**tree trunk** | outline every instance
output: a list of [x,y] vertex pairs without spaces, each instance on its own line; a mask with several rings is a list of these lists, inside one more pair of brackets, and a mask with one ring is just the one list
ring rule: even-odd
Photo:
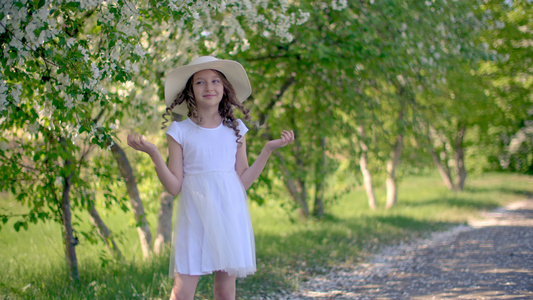
[[160,254],[164,248],[164,246],[170,243],[172,238],[172,216],[174,200],[175,197],[166,191],[161,194],[160,208],[158,214],[158,223],[156,237],[154,243],[154,254]]
[[404,120],[404,113],[405,105],[401,99],[408,96],[410,101],[414,101],[414,98],[411,92],[405,89],[405,83],[400,81],[397,77],[392,79],[392,82],[396,88],[400,99],[400,104],[398,116],[396,122],[399,127],[395,143],[391,152],[389,161],[387,163],[387,171],[386,186],[387,190],[386,203],[386,208],[388,209],[394,206],[397,201],[397,189],[395,173],[397,166],[399,162],[403,146],[403,141],[405,129]]
[[[386,186],[387,190],[386,207],[388,209],[395,205],[397,201],[397,188],[395,174],[396,168],[399,162],[403,145],[403,133],[397,134],[397,139],[395,144],[391,153],[391,157],[387,163],[387,171]],[[399,121],[402,121],[404,113],[400,112],[400,117]]]
[[69,169],[71,165],[71,161],[67,159],[65,163],[64,169],[68,171],[68,176],[63,177],[64,183],[63,188],[61,208],[62,215],[62,219],[64,230],[65,251],[70,280],[77,282],[75,283],[79,282],[79,273],[75,248],[79,241],[73,237],[73,232],[71,215],[70,200],[70,192],[72,177],[72,170]]
[[93,204],[91,204],[89,210],[90,217],[93,224],[97,229],[99,235],[102,239],[108,251],[112,254],[115,259],[122,259],[122,254],[120,250],[114,240],[109,230],[100,216]]
[[[429,144],[430,150],[433,160],[447,188],[451,190],[455,190],[455,184],[454,184],[449,163],[448,154],[446,148],[447,143],[448,145],[447,139],[441,135],[431,126],[427,125],[428,131],[427,135],[427,139]],[[436,151],[434,144],[433,136],[440,141],[439,142],[443,144],[443,152],[440,153],[445,155],[443,160],[440,156]]]
[[265,124],[268,118],[269,114],[272,110],[276,103],[278,103],[284,94],[289,88],[292,84],[296,82],[296,81],[295,77],[291,76],[292,77],[287,78],[284,83],[274,97],[270,98],[270,99],[269,103],[265,106],[265,108],[259,117],[259,125],[262,126]]
[[[307,193],[305,185],[305,182],[299,181],[295,181],[291,173],[286,166],[283,156],[277,150],[274,154],[280,159],[283,172],[285,176],[286,181],[286,185],[293,199],[299,208],[299,213],[302,218],[305,219],[309,217],[309,208],[307,202]],[[298,185],[295,183],[298,182]]]
[[[307,202],[307,198],[308,198],[305,180],[300,176],[294,176],[291,172],[287,167],[286,163],[283,157],[278,150],[274,152],[279,159],[281,164],[281,168],[283,172],[286,186],[291,196],[296,204],[299,208],[298,210],[301,217],[305,219],[309,217],[309,207]],[[295,154],[297,165],[300,170],[304,170],[303,161],[299,155]],[[269,140],[272,140],[272,136],[267,130],[265,133],[265,137]],[[295,140],[296,153],[301,153],[297,150],[299,149],[299,144],[298,140]],[[297,137],[297,132],[295,128],[294,130]]]
[[458,132],[454,147],[455,154],[456,170],[456,178],[457,182],[456,187],[459,190],[463,190],[467,174],[467,173],[464,161],[464,152],[463,143],[466,130],[466,126],[461,125]]
[[361,172],[363,176],[364,183],[364,187],[367,195],[369,206],[373,211],[377,208],[377,204],[373,188],[372,181],[372,176],[370,171],[368,167],[368,147],[365,142],[366,134],[363,126],[359,125],[357,129],[360,136],[360,140],[359,144],[361,149],[360,164],[359,162]]
[[[301,205],[301,213],[302,217],[307,218],[309,215],[309,209],[307,201],[308,201],[308,194],[306,185],[305,176],[303,176],[296,171],[296,181],[298,184],[299,197],[299,201]],[[304,162],[300,154],[301,153],[299,139],[294,142],[296,149],[294,156],[296,157],[297,170],[305,170]],[[296,137],[298,134],[295,124],[294,124],[293,129]],[[282,157],[280,153],[281,152],[277,151],[278,156]],[[292,122],[294,123],[294,117]],[[290,173],[286,174],[290,176]]]
[[137,230],[140,238],[141,246],[144,258],[148,258],[152,253],[151,246],[151,235],[148,222],[147,221],[142,202],[140,198],[138,190],[133,173],[133,171],[123,150],[116,144],[114,144],[110,147],[114,157],[117,162],[120,171],[125,181],[131,204],[133,208],[136,222]]
[[324,195],[324,180],[325,180],[324,176],[326,168],[327,161],[326,160],[326,150],[325,148],[326,144],[326,140],[324,136],[320,138],[319,146],[322,152],[321,158],[317,161],[315,171],[315,197],[313,211],[313,215],[319,218],[323,217],[324,213],[324,205],[323,201]]
[[[298,209],[300,216],[304,219],[309,218],[309,208],[307,202],[307,191],[305,185],[305,181],[299,180],[297,177],[296,180],[287,167],[283,158],[277,150],[276,155],[280,160],[283,173],[285,177],[285,183],[288,190],[295,203],[299,207]],[[272,97],[259,117],[259,125],[263,126],[266,122],[269,116],[269,114],[275,105],[283,96],[290,86],[296,82],[294,75],[287,78],[274,97]],[[273,139],[267,128],[265,133],[265,137],[270,140]],[[301,163],[301,160],[297,161]]]
[[367,154],[366,152],[362,152],[360,158],[360,169],[363,176],[364,183],[364,187],[367,195],[369,207],[373,210],[377,209],[377,204],[373,188],[372,180],[372,176],[370,170],[368,169]]
[[453,182],[450,170],[447,164],[443,164],[435,150],[435,149],[431,148],[431,154],[434,162],[445,184],[448,189],[453,190],[455,189],[455,186]]

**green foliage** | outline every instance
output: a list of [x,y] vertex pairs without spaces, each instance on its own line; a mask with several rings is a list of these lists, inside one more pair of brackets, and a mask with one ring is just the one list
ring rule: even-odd
[[[70,197],[69,205],[77,215],[84,211],[102,194],[107,206],[117,205],[126,211],[124,188],[119,178],[117,169],[103,151],[108,150],[113,143],[118,143],[117,130],[121,124],[136,124],[162,114],[158,108],[162,89],[160,77],[169,67],[183,61],[198,50],[198,40],[208,32],[219,32],[225,40],[211,39],[213,45],[240,47],[245,44],[241,22],[251,26],[263,22],[267,28],[272,27],[280,38],[288,40],[287,30],[295,21],[285,22],[283,26],[270,26],[285,17],[283,5],[276,8],[267,18],[259,14],[254,6],[246,6],[239,3],[211,2],[140,1],[135,3],[124,1],[80,1],[47,0],[32,1],[4,1],[1,5],[0,26],[0,128],[5,133],[0,141],[0,191],[8,191],[29,209],[18,215],[2,215],[2,220],[17,219],[13,226],[18,230],[38,221],[52,220],[62,222],[62,200]],[[151,199],[159,189],[152,189]]]
[[[455,225],[462,224],[482,211],[490,210],[513,201],[521,200],[533,194],[532,177],[508,174],[490,174],[472,178],[463,192],[449,192],[442,184],[437,174],[431,173],[422,176],[408,177],[401,183],[402,193],[398,205],[391,210],[381,210],[371,211],[367,206],[363,190],[357,189],[347,194],[331,206],[326,217],[319,221],[292,222],[274,202],[269,201],[260,207],[254,204],[250,208],[256,234],[258,273],[237,283],[239,298],[244,299],[275,297],[275,293],[293,290],[303,281],[317,274],[325,274],[334,266],[350,265],[363,261],[384,246],[392,245],[425,235],[432,231],[443,230]],[[87,245],[80,248],[81,283],[77,285],[65,282],[61,250],[57,248],[60,238],[58,224],[47,223],[40,227],[30,227],[29,231],[16,234],[11,227],[0,230],[0,246],[3,250],[0,268],[9,271],[0,273],[0,295],[16,299],[35,298],[45,299],[68,298],[78,299],[97,298],[168,298],[172,283],[168,276],[168,254],[145,261],[140,259],[139,241],[132,230],[123,243],[128,260],[120,262],[106,261],[102,245]],[[212,299],[212,277],[206,276],[200,280],[197,299]],[[118,212],[109,214],[108,221],[115,228],[124,230],[128,215]],[[0,208],[6,209],[4,198],[0,202]],[[86,243],[84,237],[80,237],[80,243]]]
[[[268,182],[269,191],[276,194],[293,179],[301,196],[310,202],[317,190],[325,190],[327,195],[334,195],[334,189],[327,185],[328,177],[339,178],[347,175],[337,170],[339,165],[351,164],[344,172],[357,173],[362,141],[368,146],[369,168],[378,180],[384,177],[387,162],[395,145],[398,135],[402,135],[404,144],[402,158],[408,167],[403,173],[411,172],[409,167],[423,168],[432,163],[426,143],[428,123],[451,136],[457,132],[457,124],[465,120],[473,126],[485,126],[491,120],[482,112],[490,105],[483,91],[485,83],[470,71],[484,55],[483,47],[475,41],[484,25],[474,12],[479,8],[477,1],[464,1],[450,5],[444,1],[370,2],[352,2],[341,8],[331,4],[313,1],[302,1],[297,8],[312,12],[306,25],[292,28],[293,42],[284,43],[273,40],[266,34],[255,35],[249,42],[253,46],[242,54],[255,90],[250,107],[261,125],[256,134],[268,138],[283,128],[293,128],[297,135],[296,144],[273,163],[274,171],[262,174],[260,182]],[[251,142],[249,148],[252,153],[260,150],[262,143]],[[252,193],[253,199],[262,197]],[[285,180],[274,180],[282,175]],[[479,116],[468,119],[473,113]],[[260,27],[253,32],[262,32]],[[320,147],[322,139],[326,144]],[[450,97],[454,93],[461,96]]]
[[[169,70],[188,61],[193,57],[207,54],[241,61],[248,72],[255,93],[246,103],[254,116],[248,141],[249,158],[253,161],[266,140],[277,137],[282,129],[295,129],[297,139],[294,144],[277,152],[250,192],[251,198],[261,205],[273,200],[285,208],[284,213],[294,219],[293,210],[311,206],[314,199],[326,202],[326,217],[343,195],[356,188],[362,180],[358,170],[363,141],[368,147],[369,168],[380,186],[386,172],[386,163],[399,135],[404,136],[400,176],[425,170],[432,164],[431,149],[447,162],[452,161],[459,128],[466,127],[466,136],[460,147],[465,148],[469,171],[504,169],[526,172],[533,170],[531,71],[531,1],[443,1],[346,1],[302,1],[294,2],[257,0],[248,5],[240,1],[94,1],[20,0],[1,3],[0,18],[0,139],[0,191],[10,193],[26,209],[1,215],[2,225],[9,224],[19,231],[46,219],[61,222],[60,205],[67,178],[72,175],[71,203],[78,220],[90,204],[102,202],[106,212],[114,208],[128,210],[125,187],[108,149],[112,143],[123,143],[125,134],[134,129],[148,136],[163,149],[164,135],[159,128],[163,106],[163,79]],[[154,213],[161,188],[149,159],[136,153],[127,153],[133,159],[141,194],[150,215]],[[81,221],[75,227],[88,240],[94,240],[89,230]]]
[[533,63],[533,56],[530,43],[533,33],[533,24],[530,17],[533,12],[533,3],[529,1],[486,1],[482,6],[482,13],[489,26],[479,37],[480,41],[484,43],[487,52],[491,54],[490,59],[486,59],[481,62],[477,71],[477,75],[487,80],[489,84],[483,92],[492,99],[491,103],[498,112],[490,116],[491,121],[490,134],[493,138],[490,142],[484,143],[492,146],[493,151],[486,153],[492,163],[491,168],[496,169],[504,169],[524,172],[533,170],[533,158],[531,154],[533,145],[529,142],[532,136],[533,110],[533,96],[531,92],[533,87],[533,78],[530,67]]

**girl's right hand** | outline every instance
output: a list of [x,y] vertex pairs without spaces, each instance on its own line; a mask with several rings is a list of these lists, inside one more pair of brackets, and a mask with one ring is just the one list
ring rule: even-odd
[[279,148],[284,147],[290,143],[294,142],[294,134],[293,130],[283,130],[282,134],[280,139],[279,139],[268,141],[264,148],[271,152],[276,149]]
[[158,151],[158,147],[153,144],[149,142],[144,140],[143,136],[141,134],[133,133],[132,133],[127,136],[127,141],[128,145],[138,151],[141,151],[146,153],[150,155]]

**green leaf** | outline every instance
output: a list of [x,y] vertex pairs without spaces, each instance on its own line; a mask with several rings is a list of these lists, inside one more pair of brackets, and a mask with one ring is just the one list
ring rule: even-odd
[[34,1],[36,2],[36,9],[39,9],[43,7],[46,3],[46,1],[44,0],[38,0]]
[[64,4],[63,3],[63,8],[64,7],[73,11],[75,10],[79,10],[80,4],[80,2],[69,2]]
[[14,225],[14,227],[15,231],[19,232],[21,227],[23,227],[25,222],[19,221],[17,221]]

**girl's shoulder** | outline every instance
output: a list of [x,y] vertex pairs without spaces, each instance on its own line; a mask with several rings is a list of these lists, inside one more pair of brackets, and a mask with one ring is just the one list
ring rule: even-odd
[[237,119],[238,124],[238,128],[240,131],[240,133],[244,135],[248,130],[247,126],[244,123],[241,119]]
[[169,126],[166,132],[166,134],[170,136],[179,143],[182,144],[183,140],[187,136],[187,132],[191,132],[190,128],[193,123],[188,119],[184,119],[186,120],[178,121],[173,121]]
[[184,129],[188,127],[193,123],[187,118],[187,119],[179,121],[173,121],[169,126],[167,130],[167,132],[172,131],[180,130]]

